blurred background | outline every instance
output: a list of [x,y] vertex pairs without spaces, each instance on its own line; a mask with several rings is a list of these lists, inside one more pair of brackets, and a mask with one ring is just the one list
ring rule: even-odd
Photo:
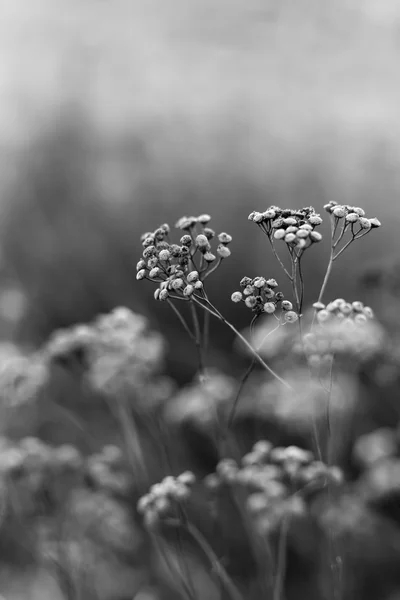
[[[121,304],[149,318],[152,329],[160,331],[167,339],[166,368],[145,356],[151,367],[128,388],[132,397],[161,403],[167,397],[174,409],[174,385],[190,383],[197,368],[197,354],[168,306],[154,301],[152,285],[136,281],[136,264],[142,253],[140,234],[185,215],[211,213],[213,228],[233,234],[232,256],[210,280],[209,295],[218,307],[239,329],[248,325],[248,313],[229,300],[243,275],[274,277],[287,289],[264,236],[247,218],[251,210],[264,210],[271,204],[292,208],[313,205],[320,213],[330,200],[362,206],[370,217],[377,216],[385,227],[353,246],[335,268],[325,297],[369,301],[385,325],[389,324],[398,348],[399,245],[400,215],[400,0],[145,0],[0,0],[0,336],[4,355],[28,352],[41,348],[53,331],[89,321]],[[17,440],[34,435],[48,443],[73,443],[85,454],[120,438],[115,423],[97,401],[107,394],[82,384],[79,368],[58,358],[37,404],[3,422],[1,431]],[[398,392],[400,358],[392,346],[387,351],[373,386],[369,366],[357,371],[357,411],[349,400],[345,413],[351,425],[342,466],[349,467],[352,443],[360,435],[382,426],[393,428],[378,435],[378,445],[389,436],[397,471],[384,474],[384,483],[396,481],[395,505],[400,506],[400,448]],[[400,531],[391,521],[369,521],[369,543],[365,547],[363,511],[349,516],[349,530],[359,527],[353,553],[363,586],[358,595],[349,588],[346,598],[398,600]],[[44,576],[23,579],[26,527],[10,521],[10,538],[2,533],[0,591],[6,590],[8,600],[57,598],[61,591]],[[188,389],[201,413],[199,432],[189,429],[171,443],[183,468],[197,467],[203,475],[214,468],[216,457],[204,429],[203,391]],[[135,570],[132,584],[132,549],[127,543],[128,565],[123,572],[96,559],[100,593],[96,598],[130,600],[147,565]],[[291,424],[287,433],[284,415],[259,413],[252,403],[261,387],[257,382],[249,395],[250,426],[247,413],[243,418],[248,438],[259,434],[253,422],[267,421],[277,443],[305,442],[296,429],[301,420],[301,407],[290,407]],[[232,336],[214,322],[208,362],[226,373],[249,363],[234,353]],[[306,302],[315,301],[328,261],[329,246],[323,243],[305,254]],[[164,457],[158,430],[149,441],[149,479],[156,482]],[[289,597],[298,600],[305,568],[298,556]],[[143,562],[147,540],[138,526],[133,544]],[[307,567],[312,575],[319,560],[312,535]],[[239,533],[231,531],[239,548],[234,566],[241,573],[244,552]],[[136,600],[177,598],[172,581],[170,595],[134,595]],[[188,401],[186,391],[173,412],[178,422]],[[134,326],[138,341],[134,359],[140,363],[141,348],[149,349]],[[105,582],[112,579],[127,586],[104,591]],[[306,588],[299,596],[320,599],[320,592]],[[378,591],[369,590],[365,573],[370,573]],[[232,399],[233,382],[219,384]],[[369,286],[359,284],[366,269],[370,274]],[[379,585],[386,578],[393,585],[383,593]],[[362,487],[353,494],[357,499],[369,496]],[[33,370],[33,393],[41,374]],[[302,557],[304,535],[301,531],[298,554]],[[376,535],[384,542],[374,555]],[[339,422],[338,448],[345,438]],[[2,557],[10,554],[10,575]],[[397,507],[389,517],[400,524]],[[380,273],[391,272],[381,286]],[[134,493],[145,492],[141,481]],[[174,381],[159,379],[160,371]],[[210,578],[203,573],[200,588]],[[161,580],[169,579],[166,565]]]
[[[233,310],[228,300],[240,274],[278,276],[264,237],[246,219],[251,209],[264,209],[271,204],[291,207],[313,204],[317,210],[330,200],[361,205],[385,224],[378,243],[373,235],[353,248],[344,268],[335,270],[329,292],[354,295],[358,276],[365,264],[391,260],[398,254],[397,239],[399,225],[400,88],[398,78],[400,3],[396,0],[295,0],[217,0],[78,1],[44,0],[0,0],[1,93],[0,98],[0,218],[2,258],[1,309],[7,334],[34,345],[44,340],[54,328],[86,320],[121,303],[147,314],[167,333],[177,325],[165,308],[151,302],[152,287],[135,282],[134,268],[140,253],[139,234],[187,213],[211,212],[214,228],[234,234],[233,256],[211,285],[215,301],[228,312]],[[315,250],[307,255],[307,299],[313,298],[321,280],[327,256]],[[234,306],[238,324],[246,324],[247,317]]]

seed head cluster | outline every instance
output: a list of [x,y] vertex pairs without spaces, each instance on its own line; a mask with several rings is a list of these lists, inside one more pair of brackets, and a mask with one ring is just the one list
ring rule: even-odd
[[297,312],[293,311],[293,306],[291,302],[284,299],[283,293],[276,290],[278,284],[275,279],[266,279],[263,277],[259,276],[252,279],[248,277],[243,277],[239,284],[243,291],[235,291],[231,296],[231,300],[236,303],[242,302],[257,315],[265,314],[274,314],[280,306],[283,319],[286,322],[295,322],[298,318]]
[[[136,265],[137,275],[137,280],[147,279],[159,284],[154,294],[156,300],[164,301],[170,297],[177,296],[189,300],[193,295],[202,291],[205,275],[216,267],[223,259],[227,258],[232,254],[228,246],[233,239],[227,232],[221,232],[218,236],[208,225],[211,219],[210,215],[204,214],[197,217],[183,217],[176,222],[175,227],[185,232],[180,239],[179,244],[171,243],[169,239],[170,229],[169,224],[164,224],[152,232],[147,232],[142,235],[141,239],[144,250],[141,258]],[[214,254],[212,250],[211,241],[217,236],[218,244]]]
[[[323,207],[336,221],[344,220],[345,225],[351,225],[354,235],[367,232],[372,229],[380,227],[381,223],[376,217],[372,218],[366,218],[364,209],[349,205],[341,205],[334,201],[331,201]],[[358,232],[353,229],[355,225],[359,226]]]
[[165,477],[161,482],[153,485],[147,494],[141,497],[138,502],[137,509],[139,514],[143,515],[144,524],[147,528],[152,529],[157,528],[163,520],[173,517],[179,516],[179,509],[183,503],[190,498],[196,479],[192,472],[186,471],[177,477],[169,476]]
[[285,447],[274,447],[268,440],[260,440],[253,447],[251,451],[242,458],[240,466],[235,460],[229,458],[221,460],[217,465],[216,472],[207,476],[204,481],[205,486],[214,493],[226,486],[237,486],[247,493],[246,507],[250,514],[256,521],[257,526],[265,533],[275,527],[287,511],[306,511],[305,499],[309,492],[322,489],[328,482],[338,484],[342,483],[343,478],[341,470],[336,467],[329,467],[322,462],[314,460],[313,453],[295,446]]
[[341,321],[347,326],[362,325],[366,323],[374,317],[372,309],[359,301],[355,301],[351,303],[347,302],[343,299],[339,298],[326,305],[320,302],[314,303],[313,306],[316,311],[317,320],[319,324],[323,324],[332,321],[330,320]]
[[263,212],[254,211],[249,215],[248,219],[258,224],[272,242],[276,240],[283,240],[292,251],[299,257],[309,247],[314,243],[322,241],[322,235],[316,229],[322,222],[322,218],[315,211],[313,207],[305,207],[299,210],[289,209],[282,209],[276,206],[272,206]]

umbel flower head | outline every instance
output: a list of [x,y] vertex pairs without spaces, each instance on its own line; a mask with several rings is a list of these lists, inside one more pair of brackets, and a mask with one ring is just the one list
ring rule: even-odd
[[289,209],[283,209],[273,205],[263,212],[252,211],[247,219],[254,222],[261,228],[271,241],[280,240],[286,243],[290,250],[300,257],[303,252],[313,244],[321,241],[322,237],[316,229],[322,222],[322,218],[315,211],[313,207],[305,207],[299,210]]
[[346,204],[342,205],[334,201],[331,201],[323,207],[331,216],[335,220],[339,221],[344,220],[346,225],[350,225],[353,230],[356,225],[359,229],[353,233],[356,235],[363,234],[372,229],[380,227],[381,223],[376,217],[372,218],[366,218],[364,209]]
[[243,291],[235,291],[231,296],[231,300],[236,303],[242,302],[257,315],[266,314],[272,314],[276,313],[277,309],[281,308],[281,317],[284,322],[296,322],[298,318],[297,312],[293,311],[293,306],[291,302],[284,299],[283,293],[276,290],[278,284],[275,279],[266,279],[263,277],[259,276],[252,279],[248,277],[243,277],[239,284]]
[[[142,257],[137,264],[137,280],[147,279],[158,284],[154,294],[156,300],[164,301],[171,297],[177,297],[188,300],[194,295],[202,293],[204,279],[219,266],[222,260],[229,257],[231,252],[228,246],[233,239],[228,233],[222,232],[218,235],[208,225],[211,219],[210,215],[204,214],[197,217],[182,217],[176,222],[175,227],[185,232],[177,244],[169,240],[170,228],[168,224],[164,224],[152,232],[145,233],[140,237],[144,248]],[[211,241],[216,237],[218,241],[216,249],[212,251]]]

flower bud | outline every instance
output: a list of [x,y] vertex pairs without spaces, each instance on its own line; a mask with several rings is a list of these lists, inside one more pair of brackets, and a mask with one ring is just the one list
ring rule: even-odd
[[293,323],[297,321],[298,320],[298,316],[296,312],[292,311],[288,311],[285,315],[285,321],[289,323]]
[[190,285],[187,285],[183,291],[183,295],[187,297],[190,297],[194,292],[194,286],[189,284]]
[[169,250],[161,250],[159,254],[159,260],[163,261],[167,261],[169,260],[171,255],[170,254]]
[[368,230],[371,229],[372,226],[370,220],[364,217],[360,217],[359,219],[359,223],[362,229]]
[[315,231],[311,231],[310,234],[310,239],[314,242],[319,242],[322,240],[322,236],[319,232]]
[[274,233],[274,238],[277,240],[283,239],[285,237],[286,233],[287,232],[283,229],[277,229]]
[[161,272],[161,269],[157,267],[154,267],[154,268],[150,270],[149,275],[150,278],[155,278],[159,276]]
[[363,312],[363,313],[367,318],[372,319],[374,316],[374,314],[371,308],[369,307],[364,307]]
[[325,309],[321,309],[317,314],[317,319],[319,323],[322,323],[328,321],[330,318],[330,312]]
[[193,241],[191,236],[189,234],[185,234],[185,235],[181,237],[180,242],[181,245],[187,246],[191,246],[192,242]]
[[203,225],[207,224],[211,220],[211,216],[207,214],[201,214],[197,219],[198,222]]
[[204,234],[199,234],[196,238],[196,245],[200,248],[205,248],[209,246],[209,242],[207,238]]
[[371,225],[372,228],[377,228],[381,226],[381,222],[375,217],[376,218],[369,219],[369,221]]
[[357,312],[362,312],[364,308],[364,306],[362,302],[358,301],[354,301],[352,304],[353,310]]
[[199,273],[196,271],[192,271],[187,275],[187,279],[188,283],[192,283],[198,280],[199,278]]
[[245,303],[248,308],[254,308],[254,305],[255,307],[257,301],[255,296],[249,296],[245,299]]
[[224,232],[221,232],[218,236],[220,243],[225,244],[229,244],[231,241],[232,243],[232,236]]
[[184,283],[183,279],[182,279],[179,277],[171,281],[171,286],[173,290],[177,291],[183,288],[185,284]]
[[194,474],[190,471],[185,471],[176,478],[178,482],[188,486],[194,485],[196,478]]
[[333,209],[332,214],[337,218],[342,218],[346,216],[347,211],[345,207],[343,206],[338,206]]
[[264,304],[264,311],[268,314],[272,314],[275,312],[276,308],[275,304],[271,302],[268,302]]
[[313,215],[308,218],[308,222],[313,226],[317,226],[321,225],[323,221],[321,217],[318,215]]
[[293,305],[290,301],[284,300],[281,304],[283,310],[290,311],[293,309]]
[[158,259],[155,255],[148,260],[147,265],[149,269],[152,269],[158,265]]
[[239,291],[235,291],[231,296],[231,300],[236,303],[240,302],[243,298],[243,294]]
[[196,281],[194,285],[196,291],[197,290],[203,289],[204,286],[202,281],[198,280],[199,281]]
[[239,283],[240,287],[245,287],[251,284],[252,282],[251,278],[247,277],[243,277]]
[[146,273],[145,269],[141,269],[143,270],[138,271],[136,277],[137,280],[141,280],[145,278],[146,274]]
[[346,222],[352,223],[356,223],[359,219],[359,215],[355,214],[357,213],[351,212],[353,213],[349,213],[346,217]]
[[227,258],[231,255],[231,251],[227,247],[222,244],[220,244],[217,249],[217,251],[218,255],[222,258]]
[[266,219],[274,219],[276,215],[276,211],[273,209],[271,208],[264,211],[263,216]]
[[214,230],[210,228],[204,228],[203,231],[203,233],[207,238],[209,240],[215,237],[216,234]]
[[364,314],[358,313],[354,318],[355,323],[359,325],[362,325],[366,323],[367,322],[367,318]]
[[289,243],[293,243],[296,239],[296,235],[294,233],[290,233],[285,235],[284,241],[289,244]]
[[288,217],[284,219],[284,224],[286,224],[288,226],[295,226],[297,224],[297,220],[293,217]]
[[160,292],[159,296],[159,300],[162,301],[166,300],[169,296],[169,293],[167,289],[162,289]]
[[274,288],[278,287],[278,284],[276,280],[274,279],[268,279],[266,283],[270,288]]
[[206,252],[204,255],[204,260],[209,263],[210,263],[216,260],[216,256],[210,252]]
[[296,234],[298,238],[303,239],[305,239],[309,237],[310,231],[307,229],[299,229]]
[[357,214],[361,217],[364,217],[365,215],[365,210],[359,207],[353,207],[353,212]]
[[145,268],[146,266],[146,262],[142,259],[140,260],[139,260],[136,266],[136,271],[139,271]]
[[152,246],[148,246],[143,252],[143,256],[144,258],[148,258],[156,254],[156,249],[154,245],[150,245]]
[[154,299],[157,300],[159,299],[160,293],[161,292],[160,288],[157,288],[154,293]]
[[255,287],[259,289],[263,288],[266,284],[266,282],[265,278],[261,277],[257,277],[253,280],[252,285]]

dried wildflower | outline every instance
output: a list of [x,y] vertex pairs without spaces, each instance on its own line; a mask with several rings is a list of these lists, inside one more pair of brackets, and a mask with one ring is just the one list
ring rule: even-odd
[[232,242],[232,236],[224,232],[221,232],[218,236],[219,242],[222,244],[228,244]]
[[139,499],[137,506],[137,510],[143,517],[145,525],[150,529],[157,527],[166,517],[172,517],[180,518],[179,508],[182,502],[187,501],[190,497],[192,488],[196,480],[193,473],[187,471],[176,478],[169,476],[165,477],[160,483],[152,486],[147,494]]
[[289,323],[293,323],[297,321],[298,319],[299,318],[297,313],[293,311],[287,311],[285,315],[285,321]]
[[175,227],[179,229],[185,230],[189,230],[196,225],[197,221],[198,221],[196,217],[182,217],[176,222]]
[[222,258],[227,258],[231,255],[231,251],[227,247],[222,244],[220,244],[217,249],[217,251],[218,255]]
[[137,272],[136,278],[137,280],[141,280],[145,278],[146,276],[146,271],[143,269],[141,269],[141,270]]
[[276,309],[275,304],[271,302],[266,302],[263,307],[264,311],[268,314],[270,314],[274,313]]
[[241,302],[243,298],[243,294],[241,292],[237,291],[231,295],[231,300],[236,303]]

